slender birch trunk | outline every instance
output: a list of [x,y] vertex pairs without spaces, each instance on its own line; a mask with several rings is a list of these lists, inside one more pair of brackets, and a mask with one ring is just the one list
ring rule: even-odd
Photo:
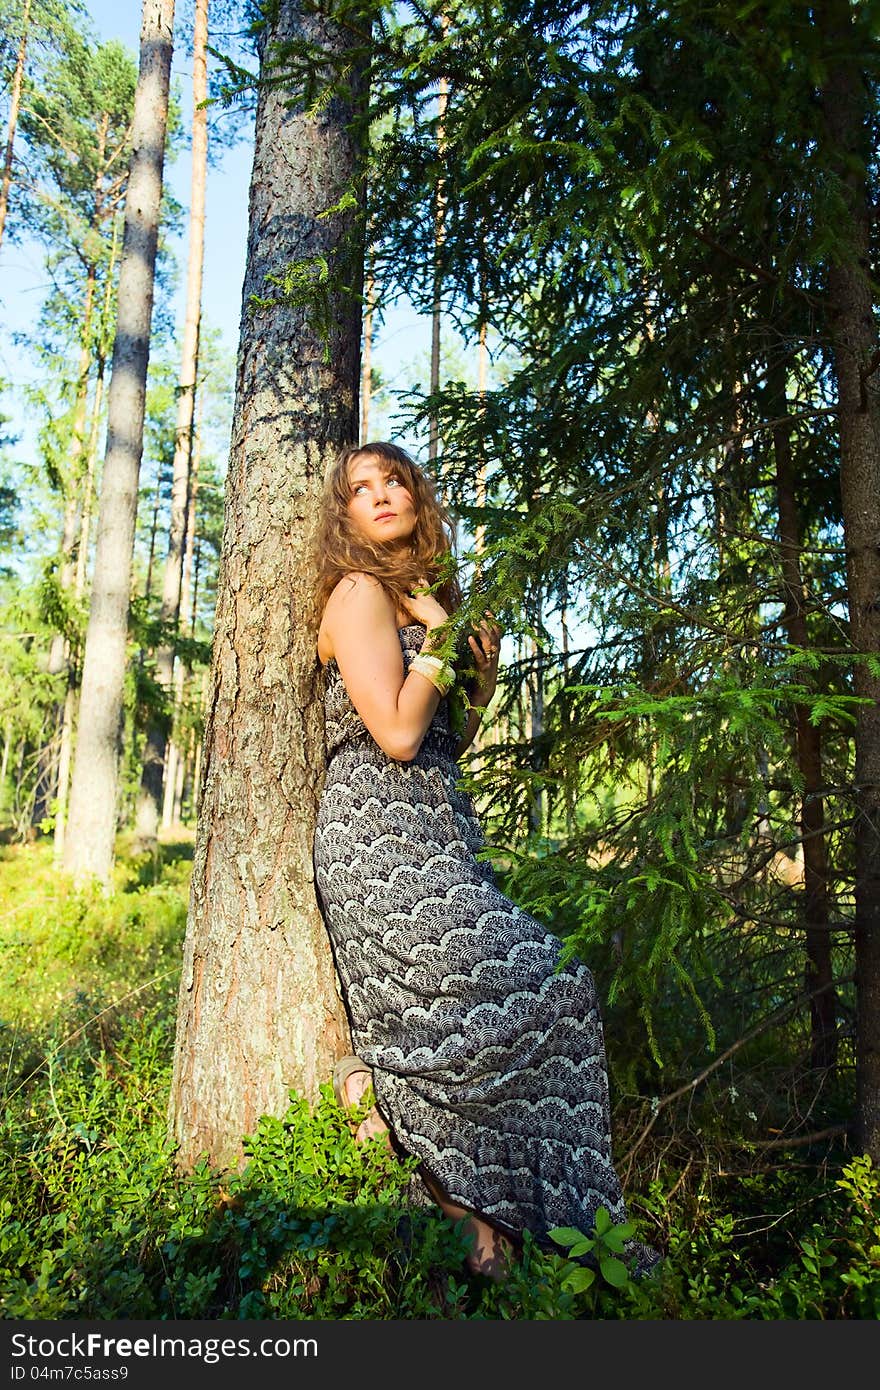
[[63,867],[78,881],[93,878],[109,884],[113,861],[117,814],[118,762],[132,561],[143,438],[144,413],[166,133],[175,0],[143,0],[139,71],[132,128],[132,157],[125,207],[125,224],[120,269],[117,323],[109,394],[107,444],[103,474],[90,614],[85,646],[80,715]]

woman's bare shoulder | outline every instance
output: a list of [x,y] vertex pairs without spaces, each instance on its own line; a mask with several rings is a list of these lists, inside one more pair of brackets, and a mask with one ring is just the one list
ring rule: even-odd
[[394,617],[394,605],[378,579],[367,572],[351,571],[341,577],[328,597],[319,627],[317,646],[319,658],[323,665],[335,655],[335,639],[341,628],[355,627],[359,628]]

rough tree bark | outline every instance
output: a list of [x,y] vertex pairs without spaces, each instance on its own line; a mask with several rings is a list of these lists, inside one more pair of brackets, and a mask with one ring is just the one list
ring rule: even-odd
[[103,474],[89,621],[85,644],[79,724],[63,863],[76,880],[96,879],[108,884],[112,869],[116,826],[120,719],[122,704],[132,561],[143,438],[145,396],[164,161],[175,0],[144,0],[140,42],[140,62],[132,128],[132,156],[126,200],[118,292],[118,313],[108,400],[107,444]]
[[[196,843],[180,993],[169,1123],[183,1170],[204,1154],[219,1167],[237,1166],[243,1142],[263,1113],[283,1114],[292,1089],[313,1101],[348,1040],[347,1024],[313,881],[312,842],[324,757],[322,679],[317,661],[307,558],[311,549],[324,467],[340,446],[357,441],[363,245],[354,250],[352,212],[320,217],[336,203],[358,169],[359,151],[348,122],[361,97],[362,81],[354,69],[348,98],[335,97],[308,115],[279,84],[261,84],[257,113],[241,335]],[[329,19],[287,0],[282,0],[261,40],[261,71],[266,74],[274,42],[304,36],[338,53],[347,40]],[[326,257],[330,272],[326,343],[308,306],[273,292],[271,277],[314,257]]]
[[[867,185],[867,171],[873,161],[868,84],[848,0],[834,0],[825,6],[823,17],[828,35],[829,77],[822,95],[828,140],[827,161],[837,177],[846,205],[846,217],[840,220],[835,255],[828,268],[828,321],[838,393],[840,440],[840,483],[847,565],[850,636],[856,653],[880,654],[880,403],[875,377],[880,356],[871,277],[871,230],[874,213]],[[854,692],[868,702],[859,707],[855,738],[855,935],[857,1004],[856,1085],[856,1124],[859,1147],[880,1164],[880,681],[864,661],[857,661],[853,677]]]

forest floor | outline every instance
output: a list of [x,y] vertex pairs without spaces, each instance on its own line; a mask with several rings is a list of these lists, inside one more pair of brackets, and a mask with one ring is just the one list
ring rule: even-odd
[[[666,1256],[656,1276],[634,1283],[620,1258],[632,1229],[599,1222],[592,1232],[560,1234],[557,1253],[527,1242],[510,1278],[498,1286],[467,1274],[463,1234],[436,1212],[410,1203],[412,1163],[399,1161],[379,1143],[358,1147],[328,1083],[314,1106],[292,1092],[286,1116],[264,1118],[246,1142],[247,1161],[239,1173],[178,1173],[166,1131],[179,972],[194,841],[189,833],[162,841],[156,854],[129,858],[121,836],[111,893],[75,891],[56,873],[49,840],[0,847],[0,1030],[4,1103],[0,1149],[0,1316],[15,1318],[302,1318],[709,1319],[873,1318],[880,1316],[880,1180],[868,1162],[844,1151],[780,1153],[723,1179],[702,1140],[686,1139],[659,1122],[629,1180],[628,1202],[636,1233]],[[615,1120],[619,1132],[633,1134],[636,1113],[621,1105]]]

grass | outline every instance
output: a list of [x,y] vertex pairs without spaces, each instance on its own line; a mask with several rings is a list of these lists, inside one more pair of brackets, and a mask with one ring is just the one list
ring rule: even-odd
[[113,892],[75,892],[56,875],[48,842],[0,849],[0,1015],[4,1112],[0,1133],[0,1312],[5,1318],[320,1319],[848,1318],[880,1315],[880,1182],[866,1160],[789,1164],[727,1184],[683,1154],[674,1168],[662,1157],[670,1136],[661,1128],[634,1181],[631,1205],[643,1235],[668,1255],[658,1275],[643,1285],[621,1280],[613,1261],[590,1283],[581,1265],[527,1243],[522,1262],[503,1286],[490,1285],[465,1273],[463,1237],[433,1208],[411,1203],[412,1164],[396,1160],[380,1143],[357,1147],[327,1084],[314,1107],[293,1093],[285,1116],[265,1116],[247,1142],[247,1161],[239,1173],[178,1172],[166,1132],[177,991],[192,853],[188,839],[163,845],[155,859],[131,857],[121,839]]

